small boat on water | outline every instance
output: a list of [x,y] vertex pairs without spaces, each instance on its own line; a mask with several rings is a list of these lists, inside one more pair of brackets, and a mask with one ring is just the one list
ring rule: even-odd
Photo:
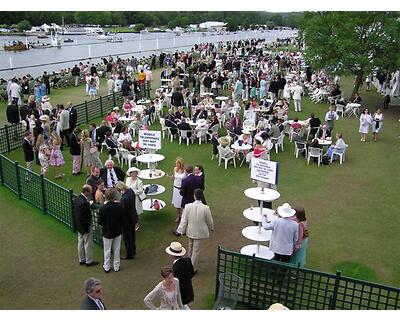
[[12,44],[8,45],[4,45],[4,50],[7,51],[20,51],[29,50],[29,45],[26,44],[19,41],[20,42],[15,42]]
[[62,42],[67,43],[73,43],[74,41],[74,40],[69,38],[67,39],[66,39]]
[[30,43],[30,47],[33,49],[41,49],[50,48],[51,46],[52,45],[48,43],[44,43],[39,42],[35,43]]
[[122,37],[117,37],[116,35],[114,36],[105,40],[108,42],[115,43],[119,42],[123,42],[123,41]]
[[36,36],[38,37],[36,38],[43,39],[49,38],[50,37],[45,34],[41,34]]

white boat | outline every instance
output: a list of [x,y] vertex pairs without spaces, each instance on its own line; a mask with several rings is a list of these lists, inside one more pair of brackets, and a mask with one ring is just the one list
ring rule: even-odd
[[115,43],[119,42],[123,42],[123,41],[122,37],[119,37],[115,35],[111,38],[106,40],[108,42]]
[[116,34],[106,33],[102,34],[101,34],[97,36],[97,40],[103,40],[107,41],[111,40],[116,37]]
[[77,27],[66,27],[62,29],[61,34],[64,35],[86,35],[87,32],[86,32],[85,28]]

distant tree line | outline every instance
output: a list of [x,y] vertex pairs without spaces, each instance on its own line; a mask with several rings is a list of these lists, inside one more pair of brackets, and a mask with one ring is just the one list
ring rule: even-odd
[[131,24],[142,24],[146,27],[155,27],[166,26],[169,28],[182,27],[186,27],[190,24],[197,24],[207,21],[221,21],[227,23],[228,30],[233,31],[237,30],[241,26],[246,29],[250,28],[254,28],[258,25],[267,25],[270,29],[278,26],[297,27],[303,15],[302,13],[279,13],[257,12],[219,12],[215,11],[209,12],[143,12],[95,11],[91,12],[85,11],[68,12],[56,11],[48,11],[44,12],[38,11],[25,12],[17,11],[2,11],[0,14],[0,20],[2,24],[9,25],[16,25],[24,21],[23,26],[32,25],[39,25],[53,23],[61,24],[63,18],[65,24],[89,24],[105,26],[106,25],[112,25],[127,26]]

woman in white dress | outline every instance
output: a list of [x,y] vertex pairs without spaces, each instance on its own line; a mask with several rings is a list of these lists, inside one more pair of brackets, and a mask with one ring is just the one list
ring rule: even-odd
[[375,142],[377,141],[379,133],[383,124],[383,117],[384,119],[383,113],[382,113],[380,108],[378,108],[374,114],[373,117],[372,130],[373,134],[373,138]]
[[138,221],[135,228],[136,232],[139,228],[140,226],[140,216],[143,212],[143,206],[142,202],[145,198],[145,192],[144,194],[143,184],[142,180],[137,177],[140,173],[140,169],[139,169],[135,167],[132,167],[128,169],[126,182],[125,184],[135,192],[135,205],[138,216]]
[[181,218],[182,210],[181,205],[182,201],[182,197],[180,194],[180,190],[182,182],[182,181],[186,176],[184,161],[182,158],[178,157],[176,159],[175,166],[173,171],[173,175],[169,176],[174,178],[173,188],[172,203],[174,207],[175,207],[177,211],[177,215],[175,221],[177,223],[179,223]]
[[366,136],[367,135],[369,131],[369,127],[371,126],[373,120],[371,115],[369,112],[368,108],[365,108],[360,116],[360,125],[359,132],[361,135],[361,142],[365,142]]
[[[173,276],[173,273],[171,268],[168,267],[161,269],[161,274],[164,280],[157,284],[155,288],[144,298],[144,302],[149,309],[154,310],[183,310],[183,305],[182,303],[179,285],[179,280]],[[159,307],[154,304],[157,302],[161,303]]]

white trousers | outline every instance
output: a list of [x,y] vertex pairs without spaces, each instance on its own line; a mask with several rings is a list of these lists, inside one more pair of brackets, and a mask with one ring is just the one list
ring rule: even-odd
[[121,239],[121,235],[117,237],[112,239],[105,238],[103,237],[104,259],[103,269],[107,271],[110,270],[111,250],[113,253],[113,267],[114,271],[118,271],[120,267],[120,251]]
[[93,236],[92,225],[89,232],[83,235],[78,232],[78,254],[79,262],[83,262],[86,261],[86,263],[90,263],[94,260],[92,260],[93,256],[92,250],[93,246]]
[[199,258],[200,250],[202,246],[204,239],[196,239],[188,238],[188,255],[191,259],[194,270],[195,271],[197,271],[197,269]]
[[294,104],[294,107],[296,112],[300,112],[301,110],[301,100],[299,99],[295,99],[293,100]]

